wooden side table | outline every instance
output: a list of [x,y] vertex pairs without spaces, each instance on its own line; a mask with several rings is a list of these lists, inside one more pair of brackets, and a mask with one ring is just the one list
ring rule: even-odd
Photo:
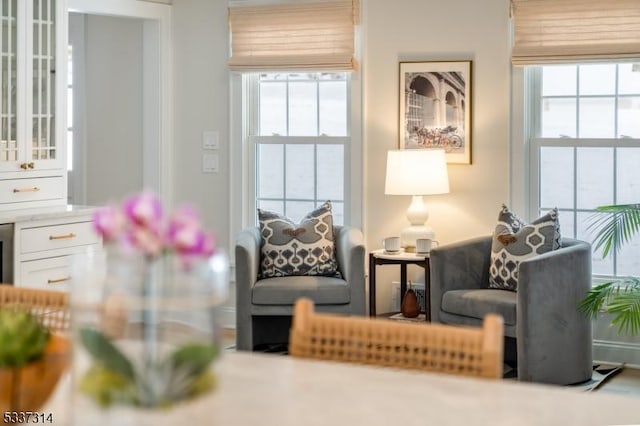
[[425,271],[425,315],[427,323],[431,321],[430,308],[430,260],[428,254],[418,254],[401,252],[397,254],[391,254],[387,253],[382,249],[371,251],[369,257],[369,302],[370,316],[376,317],[376,265],[400,265],[401,271],[400,283],[401,303],[406,291],[407,283],[407,265],[413,264],[423,267]]

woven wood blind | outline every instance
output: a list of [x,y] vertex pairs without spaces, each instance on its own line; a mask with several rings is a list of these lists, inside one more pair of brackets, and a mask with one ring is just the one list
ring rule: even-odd
[[640,58],[640,0],[511,0],[514,29],[514,43],[512,53],[513,65],[542,64],[632,58]]
[[230,69],[246,71],[293,70],[350,70],[355,68],[354,51],[354,26],[358,23],[359,11],[359,0],[333,0],[308,3],[294,3],[271,5],[239,6],[230,5],[229,10],[229,22],[231,37],[231,56],[229,63]]

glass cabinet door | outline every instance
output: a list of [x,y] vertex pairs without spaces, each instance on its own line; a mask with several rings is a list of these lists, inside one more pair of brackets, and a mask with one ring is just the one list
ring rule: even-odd
[[61,151],[59,153],[56,137],[56,118],[55,113],[56,99],[56,63],[55,59],[56,47],[55,21],[56,15],[55,0],[33,0],[33,31],[32,48],[33,56],[32,116],[31,137],[32,143],[27,152],[28,164],[35,162],[36,165],[44,165],[40,160],[52,160],[56,163],[60,162]]
[[0,145],[0,163],[13,162],[17,161],[18,157],[17,131],[18,127],[17,104],[17,65],[18,61],[17,54],[17,0],[2,0],[0,7],[0,91],[0,118],[1,122]]

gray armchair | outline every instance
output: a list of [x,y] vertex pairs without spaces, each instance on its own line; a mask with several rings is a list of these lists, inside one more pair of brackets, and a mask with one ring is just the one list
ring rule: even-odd
[[334,234],[338,267],[343,278],[319,276],[294,276],[258,279],[260,256],[260,233],[258,228],[245,229],[237,236],[235,249],[236,271],[236,345],[238,350],[253,350],[258,344],[275,343],[273,339],[287,339],[294,305],[297,299],[303,297],[311,299],[316,306],[317,311],[361,315],[365,315],[365,281],[364,262],[365,250],[361,231],[351,227],[334,226]]
[[431,284],[430,301],[432,321],[450,324],[481,325],[483,316],[489,313],[499,313],[504,317],[505,335],[516,340],[518,380],[565,385],[590,380],[592,373],[592,340],[590,319],[577,310],[578,302],[584,298],[591,285],[591,246],[586,242],[565,238],[560,249],[520,262],[518,273],[518,292],[488,288],[491,245],[491,237],[482,237],[436,248],[431,251],[430,261],[431,271]]

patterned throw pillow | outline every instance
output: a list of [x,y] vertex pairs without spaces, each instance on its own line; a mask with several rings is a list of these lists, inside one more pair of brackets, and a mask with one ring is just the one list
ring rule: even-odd
[[295,223],[288,218],[276,213],[258,209],[261,237],[261,248],[260,277],[265,278],[296,275],[309,275],[340,276],[336,258],[333,231],[333,223],[331,209],[331,203],[327,201],[319,207],[305,216],[299,225]]
[[503,204],[492,239],[489,285],[490,288],[503,289],[516,291],[518,282],[518,265],[522,261],[543,253],[558,249],[561,245],[561,237],[560,233],[557,207],[528,225],[524,222]]

